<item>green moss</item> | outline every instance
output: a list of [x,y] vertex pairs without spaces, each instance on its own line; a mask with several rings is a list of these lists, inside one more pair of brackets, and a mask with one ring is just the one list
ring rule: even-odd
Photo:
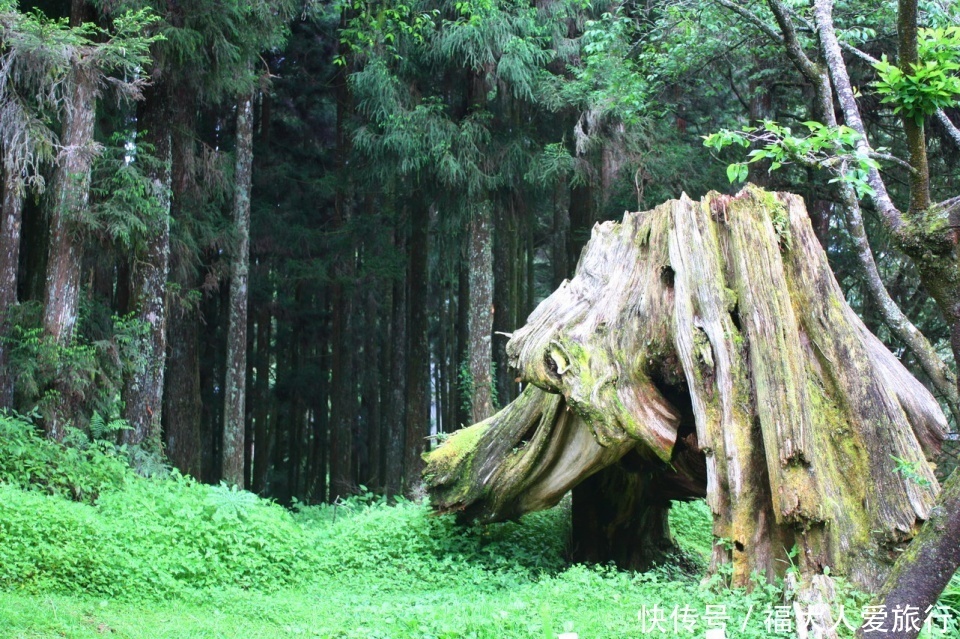
[[788,251],[792,249],[792,237],[788,210],[784,204],[778,199],[774,193],[762,189],[758,187],[753,187],[750,192],[759,200],[770,219],[772,225],[778,239],[778,243],[781,249]]
[[446,475],[453,470],[476,451],[477,444],[489,426],[489,422],[482,422],[454,432],[440,447],[423,455],[429,465],[428,472],[431,477]]

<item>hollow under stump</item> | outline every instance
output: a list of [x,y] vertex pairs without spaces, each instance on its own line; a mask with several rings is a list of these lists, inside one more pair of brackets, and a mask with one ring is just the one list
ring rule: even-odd
[[705,497],[713,516],[714,547],[710,571],[731,563],[733,585],[749,587],[753,572],[771,579],[793,563],[810,584],[828,568],[868,592],[877,591],[896,558],[929,515],[939,489],[931,464],[946,433],[946,420],[935,398],[866,327],[845,301],[799,196],[748,187],[734,197],[711,193],[697,203],[685,196],[646,212],[626,213],[622,222],[597,224],[572,277],[541,303],[507,344],[508,359],[526,385],[520,397],[489,419],[459,431],[426,457],[425,481],[435,510],[482,522],[503,521],[555,505],[568,490],[574,493],[574,556],[587,561],[615,561],[623,568],[643,568],[662,559],[672,545],[666,517],[671,501]]

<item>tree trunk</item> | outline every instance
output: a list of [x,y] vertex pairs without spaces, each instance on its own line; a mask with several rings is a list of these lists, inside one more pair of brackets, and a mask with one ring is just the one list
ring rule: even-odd
[[568,237],[570,229],[570,209],[566,201],[569,197],[565,181],[560,181],[554,189],[553,206],[553,221],[551,239],[551,269],[552,273],[551,282],[554,288],[559,287],[564,280],[571,276],[568,263]]
[[12,319],[10,315],[18,301],[18,274],[22,220],[23,189],[18,168],[14,163],[5,163],[2,202],[0,213],[0,409],[13,408],[14,386],[14,371],[10,368],[8,346],[5,340],[10,334]]
[[[388,402],[390,418],[386,420],[383,436],[386,494],[390,497],[401,494],[403,475],[404,428],[406,411],[405,398],[407,362],[408,357],[407,322],[407,276],[393,283],[391,324],[390,377]],[[405,239],[402,231],[403,223],[397,223],[395,231],[396,250],[402,255],[405,250]]]
[[409,346],[407,360],[405,434],[403,481],[403,493],[412,498],[420,487],[423,465],[422,455],[425,451],[430,427],[430,355],[428,338],[427,298],[429,275],[427,259],[428,255],[429,210],[424,202],[416,197],[411,208],[411,230],[408,248],[408,305],[409,313],[408,332]]
[[165,451],[172,464],[184,474],[188,474],[198,479],[202,478],[201,455],[203,444],[201,440],[201,411],[199,363],[199,315],[196,307],[174,307],[168,319],[169,347],[167,360],[168,372],[165,378],[163,415]]
[[643,570],[666,562],[675,548],[669,532],[668,515],[670,504],[669,497],[658,492],[656,479],[660,475],[653,466],[648,472],[641,468],[631,468],[622,460],[595,473],[572,489],[572,560],[583,563],[603,563],[614,561],[617,565]]
[[147,336],[143,343],[143,367],[128,376],[123,388],[124,416],[132,428],[123,432],[123,442],[130,444],[144,444],[156,453],[161,450],[161,427],[166,350],[167,322],[166,288],[169,271],[170,243],[170,223],[171,155],[169,95],[161,84],[151,88],[140,112],[139,124],[147,142],[153,145],[157,162],[150,175],[160,204],[161,215],[158,219],[146,220],[147,233],[142,246],[134,255],[129,275],[131,300],[137,320],[149,327]]
[[[168,306],[167,328],[168,332],[162,418],[166,454],[175,467],[185,474],[201,479],[203,443],[201,436],[201,413],[202,407],[200,391],[199,342],[200,315],[196,303],[185,298],[199,286],[192,255],[188,253],[186,238],[180,237],[180,250],[171,252],[171,265],[172,279],[180,291],[180,302]],[[181,86],[173,91],[175,98],[172,105],[174,121],[171,132],[171,218],[183,234],[190,228],[192,211],[190,205],[195,189],[195,159],[194,132],[196,111],[194,95]]]
[[353,348],[347,336],[353,317],[354,298],[343,284],[336,284],[333,291],[331,399],[330,458],[330,498],[345,497],[356,492],[353,463],[353,426],[357,411],[356,391],[351,363],[351,352]]
[[483,202],[476,207],[471,216],[468,259],[469,269],[468,359],[469,366],[471,421],[477,423],[493,414],[492,382],[492,364],[493,296],[492,215],[491,202]]
[[234,227],[237,239],[230,280],[228,333],[227,338],[227,358],[224,389],[224,414],[222,458],[223,462],[222,479],[230,484],[244,486],[243,464],[244,460],[246,365],[250,212],[250,198],[252,183],[253,137],[253,107],[254,95],[252,91],[239,100],[237,108],[236,153],[236,165],[234,199]]
[[469,372],[469,348],[470,304],[470,275],[469,256],[471,240],[470,225],[467,223],[461,237],[460,256],[457,272],[457,300],[454,354],[454,400],[455,420],[458,425],[472,424],[471,416],[470,390],[468,382]]
[[518,230],[511,194],[502,192],[498,198],[494,218],[493,241],[493,330],[491,352],[494,364],[494,387],[496,391],[496,405],[503,406],[514,398],[510,397],[513,376],[506,361],[505,347],[509,332],[516,328],[512,321],[512,316],[516,300],[516,273],[521,267],[516,256],[516,247]]
[[361,367],[363,394],[362,401],[367,449],[367,475],[364,481],[371,491],[382,493],[384,489],[382,443],[382,410],[384,403],[382,381],[383,359],[381,350],[383,318],[381,299],[381,286],[379,283],[370,287],[364,298],[365,327],[364,332],[364,361]]
[[[71,73],[67,83],[67,98],[61,140],[64,150],[54,172],[49,203],[50,235],[46,275],[43,324],[46,334],[61,348],[71,341],[78,314],[81,268],[84,235],[81,223],[88,209],[93,152],[96,99],[96,80],[86,68],[78,65]],[[57,382],[56,389],[60,395],[52,412],[45,422],[45,429],[51,438],[62,439],[70,402],[69,389],[65,383]]]
[[44,329],[62,347],[71,339],[78,311],[83,235],[80,224],[88,209],[96,95],[94,80],[81,70],[74,70],[68,84],[68,106],[65,110],[62,140],[65,150],[54,172],[49,210],[51,225],[46,281],[44,316]]
[[[619,461],[619,469],[596,479],[609,495],[592,506],[600,520],[581,529],[605,539],[577,540],[585,548],[608,549],[612,559],[643,564],[665,546],[669,534],[660,526],[665,499],[686,499],[704,493],[714,516],[714,536],[727,542],[715,547],[711,570],[732,562],[733,585],[749,587],[753,571],[772,577],[790,564],[785,549],[798,547],[797,566],[806,580],[829,568],[869,591],[879,588],[899,553],[929,516],[939,488],[930,465],[946,432],[946,421],[935,399],[866,328],[845,301],[798,196],[768,193],[751,186],[734,197],[711,194],[698,203],[685,198],[596,227],[573,278],[542,303],[507,345],[510,359],[530,387],[500,413],[455,435],[429,457],[426,473],[434,507],[484,521],[503,520],[555,504],[566,491]],[[633,519],[640,530],[621,531],[617,523]],[[623,549],[623,544],[653,544],[655,548]]]
[[265,495],[271,447],[270,443],[269,407],[270,401],[269,372],[271,368],[271,332],[272,316],[269,307],[265,302],[257,311],[254,399],[255,404],[254,417],[254,447],[252,463],[252,490],[261,496]]

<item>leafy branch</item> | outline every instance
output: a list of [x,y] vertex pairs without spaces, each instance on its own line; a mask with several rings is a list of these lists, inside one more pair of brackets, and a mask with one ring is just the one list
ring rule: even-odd
[[727,165],[727,177],[732,182],[741,182],[747,179],[749,164],[769,159],[771,172],[789,164],[797,164],[807,167],[829,170],[837,176],[829,181],[849,183],[860,197],[875,194],[868,182],[870,169],[879,169],[878,158],[905,165],[903,161],[880,150],[874,151],[857,144],[860,134],[850,128],[843,125],[832,127],[816,121],[802,122],[809,132],[805,135],[795,135],[792,129],[769,120],[756,127],[747,127],[734,131],[725,129],[704,137],[704,145],[719,151],[729,146],[756,147],[747,154],[748,160]]

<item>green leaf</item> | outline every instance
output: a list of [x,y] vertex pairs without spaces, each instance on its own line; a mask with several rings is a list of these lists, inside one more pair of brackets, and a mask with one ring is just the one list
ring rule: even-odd
[[736,181],[738,177],[740,164],[738,163],[728,165],[726,173],[728,178],[729,182],[732,183]]

